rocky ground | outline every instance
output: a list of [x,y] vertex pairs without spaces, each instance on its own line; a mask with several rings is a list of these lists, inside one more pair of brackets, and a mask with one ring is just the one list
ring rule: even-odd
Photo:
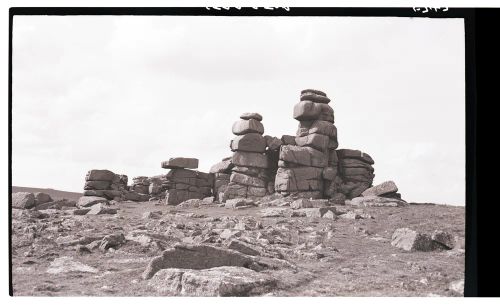
[[[397,207],[371,207],[348,205],[319,204],[321,208],[295,209],[301,206],[291,200],[281,198],[264,200],[254,203],[235,202],[227,208],[216,203],[205,204],[200,201],[186,202],[178,206],[169,206],[156,202],[128,202],[113,203],[99,214],[87,214],[72,207],[61,206],[57,209],[12,209],[12,267],[14,296],[147,296],[170,295],[234,296],[251,295],[282,296],[463,296],[465,217],[464,207],[426,204]],[[435,230],[445,231],[452,239],[448,247],[439,243],[428,251],[407,250],[392,245],[394,231],[399,228],[408,228],[422,234],[432,234]]]

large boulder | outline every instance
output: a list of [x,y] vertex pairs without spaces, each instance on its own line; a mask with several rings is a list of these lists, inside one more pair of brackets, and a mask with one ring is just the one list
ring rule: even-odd
[[301,90],[301,96],[303,95],[312,94],[324,96],[326,97],[327,96],[325,92],[319,90],[313,89],[303,89],[305,90]]
[[[339,163],[342,168],[365,168],[370,170],[373,171],[374,169],[371,165],[361,160],[350,158],[340,159]],[[337,160],[338,162],[338,157]]]
[[335,138],[337,138],[337,130],[335,125],[330,122],[326,121],[318,120],[312,121],[302,121],[299,123],[299,127],[297,131],[296,136],[306,136],[310,134],[316,133],[324,135]]
[[267,185],[266,181],[260,178],[256,177],[249,176],[241,173],[233,172],[230,177],[230,182],[238,183],[239,184],[248,186],[261,187],[266,187]]
[[294,192],[297,191],[318,191],[322,190],[322,168],[310,167],[300,167],[291,169],[279,168],[276,175],[275,180],[275,190],[278,191]]
[[321,103],[317,103],[310,101],[301,101],[294,106],[293,115],[294,119],[301,121],[314,120],[319,119],[322,110]]
[[361,160],[369,164],[374,164],[374,160],[371,157],[371,156],[366,153],[362,152],[358,150],[346,149],[338,149],[337,152],[339,158],[342,159],[350,158],[355,159]]
[[320,103],[320,114],[318,119],[323,121],[327,121],[333,123],[334,123],[334,112],[333,110],[328,104]]
[[393,233],[391,241],[391,245],[406,251],[431,251],[435,249],[436,245],[433,241],[429,235],[420,233],[416,231],[406,228],[399,228]]
[[276,137],[271,137],[273,136],[266,135],[264,137],[266,141],[266,145],[269,150],[273,151],[277,151],[283,144],[282,140]]
[[263,117],[258,113],[251,112],[247,112],[240,115],[241,120],[242,119],[247,120],[253,119],[258,121],[262,121]]
[[76,204],[77,207],[80,208],[85,208],[90,207],[94,205],[99,203],[108,204],[108,200],[106,198],[93,196],[83,196],[79,198]]
[[264,129],[263,125],[260,121],[253,119],[251,119],[247,120],[243,119],[238,121],[237,121],[233,124],[232,129],[232,133],[236,135],[242,135],[250,133],[257,133],[262,135],[264,133]]
[[296,145],[295,138],[295,136],[289,135],[282,135],[281,140],[283,145]]
[[84,190],[106,190],[110,189],[112,182],[108,181],[97,180],[93,181],[86,181],[84,186]]
[[314,133],[315,134],[310,134],[305,136],[297,137],[295,139],[297,145],[302,147],[305,146],[311,147],[320,151],[324,151],[328,148],[330,140],[328,136],[320,134]]
[[271,291],[277,286],[277,281],[273,278],[263,273],[259,273],[249,269],[241,267],[225,266],[201,270],[179,269],[161,269],[147,284],[157,289],[160,294],[176,296],[239,296],[237,297],[256,295]]
[[366,190],[362,193],[362,196],[378,196],[383,195],[389,193],[394,193],[398,191],[398,189],[396,185],[393,181],[387,181],[380,184],[370,188]]
[[113,181],[115,177],[115,173],[111,171],[107,170],[89,170],[87,174],[85,180],[88,181],[107,181],[111,182]]
[[321,167],[325,167],[327,164],[327,156],[320,151],[310,147],[304,147],[289,145],[283,145],[280,149],[279,159],[283,161],[300,165],[306,166]]
[[234,163],[233,165],[230,159],[228,160],[222,161],[217,163],[210,168],[209,173],[230,173],[232,168],[234,167]]
[[199,160],[195,158],[191,158],[175,157],[161,163],[161,167],[167,169],[174,169],[181,168],[194,169],[198,168],[198,166]]
[[28,209],[29,209],[35,206],[36,202],[35,201],[35,197],[33,193],[25,192],[18,192],[16,193],[12,193],[12,204],[11,204],[13,208]]
[[307,100],[312,101],[318,103],[323,103],[327,104],[331,101],[330,98],[327,97],[322,95],[318,95],[310,92],[308,93],[301,94],[300,99],[302,101]]
[[259,153],[243,152],[235,152],[232,157],[232,163],[238,166],[243,166],[261,168],[268,168],[269,166],[267,156]]
[[51,196],[49,194],[41,192],[38,192],[34,194],[35,200],[35,204],[38,205],[50,202],[54,201],[53,200]]
[[261,134],[257,133],[248,133],[248,134],[236,136],[232,141],[231,139],[230,148],[233,151],[240,151],[251,152],[264,153],[266,150],[266,140]]

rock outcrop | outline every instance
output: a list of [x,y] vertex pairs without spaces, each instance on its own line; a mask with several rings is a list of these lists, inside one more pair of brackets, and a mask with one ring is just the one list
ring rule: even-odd
[[173,158],[161,164],[163,168],[171,169],[166,176],[166,181],[167,191],[165,199],[165,204],[170,205],[176,205],[188,199],[202,199],[212,195],[213,180],[214,178],[212,174],[181,168],[184,166],[191,168],[198,165],[198,160],[191,158]]
[[127,187],[128,177],[125,175],[120,175],[116,174],[111,171],[107,170],[89,170],[85,178],[84,192],[84,196],[94,196],[103,197],[107,199],[111,200],[115,199],[120,200],[124,194],[128,191]]

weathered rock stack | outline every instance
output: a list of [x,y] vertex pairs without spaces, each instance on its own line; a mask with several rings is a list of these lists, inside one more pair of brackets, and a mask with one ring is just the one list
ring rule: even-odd
[[[295,139],[296,145],[283,145],[280,150],[278,166],[275,182],[275,190],[285,195],[291,194],[305,198],[322,198],[325,191],[325,186],[329,187],[331,183],[336,181],[337,176],[336,159],[329,159],[330,153],[335,151],[338,146],[337,135],[337,130],[334,124],[334,110],[327,104],[331,101],[324,92],[308,89],[301,92],[300,102],[294,106],[293,117],[300,122]],[[285,144],[294,144],[283,136]]]
[[224,199],[224,194],[230,181],[231,172],[234,165],[231,161],[231,157],[229,157],[224,159],[220,162],[216,164],[211,167],[209,173],[214,174],[214,182],[213,191],[214,199],[218,201]]
[[149,183],[150,181],[149,189],[149,193],[151,197],[160,199],[166,196],[166,192],[168,189],[168,179],[166,175],[158,175],[156,176],[149,177]]
[[230,149],[234,152],[231,161],[234,166],[230,177],[230,181],[223,196],[223,200],[235,198],[249,198],[262,197],[268,194],[268,183],[270,179],[268,171],[269,165],[268,156],[265,154],[267,145],[265,137],[262,136],[264,132],[264,128],[261,122],[263,117],[257,113],[245,113],[240,116],[240,120],[234,123],[232,127],[232,132],[237,136],[230,142]]
[[144,176],[138,176],[140,177],[135,177],[131,180],[133,180],[133,184],[131,185],[129,190],[134,191],[141,194],[149,194],[149,190],[150,182],[148,177]]
[[190,170],[198,168],[198,159],[190,158],[172,158],[167,161],[162,162],[162,168],[170,169],[169,173],[166,176],[167,180],[166,182],[168,190],[166,194],[165,203],[168,205],[176,205],[188,199],[202,199],[212,195],[213,178],[212,174]]
[[369,155],[358,150],[346,149],[337,150],[339,162],[339,171],[343,181],[339,189],[347,198],[351,199],[360,196],[364,191],[372,186],[374,175],[374,168],[371,166],[374,164],[374,160]]
[[121,199],[122,195],[127,192],[127,187],[128,177],[125,175],[119,175],[112,172],[108,170],[89,170],[85,178],[84,192],[84,196],[93,196],[104,197],[110,200],[115,199]]

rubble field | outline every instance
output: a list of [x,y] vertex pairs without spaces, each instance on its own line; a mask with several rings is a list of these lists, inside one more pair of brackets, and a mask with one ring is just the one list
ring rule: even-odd
[[294,199],[276,196],[259,200],[237,199],[220,204],[216,201],[188,200],[177,206],[169,206],[160,201],[138,202],[127,201],[93,205],[94,214],[79,215],[77,208],[72,206],[47,209],[12,209],[12,267],[14,296],[291,296],[463,296],[464,262],[465,208],[445,205],[411,204],[400,206],[357,205],[351,201],[344,205],[329,204],[327,200]]

